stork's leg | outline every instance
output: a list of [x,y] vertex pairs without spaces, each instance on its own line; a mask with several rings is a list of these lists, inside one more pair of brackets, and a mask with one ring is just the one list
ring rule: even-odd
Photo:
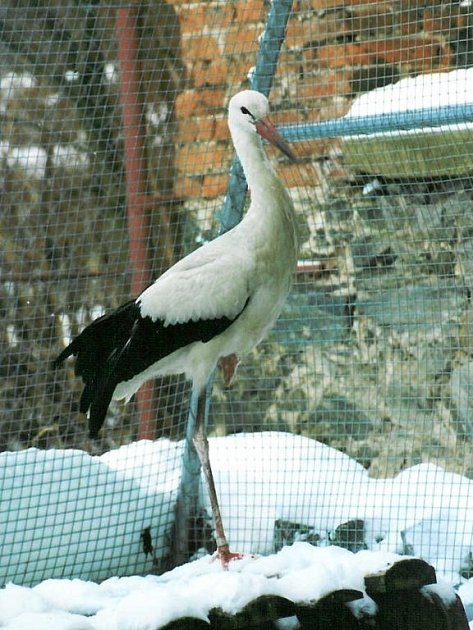
[[217,364],[220,369],[221,370],[224,382],[224,386],[227,388],[231,387],[234,379],[239,362],[238,356],[234,353],[219,359]]
[[193,439],[193,443],[199,458],[205,478],[209,495],[214,523],[217,547],[217,554],[223,565],[226,569],[230,560],[241,557],[241,554],[230,552],[224,529],[221,515],[212,471],[209,456],[209,450],[205,427],[205,416],[206,394],[205,390],[199,394],[197,406],[197,411]]

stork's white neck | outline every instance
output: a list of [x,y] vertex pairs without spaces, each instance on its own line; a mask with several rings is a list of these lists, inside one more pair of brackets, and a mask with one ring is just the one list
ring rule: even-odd
[[[264,234],[265,241],[272,243],[276,250],[292,252],[295,264],[298,248],[298,235],[297,224],[293,204],[288,192],[276,173],[264,149],[261,137],[252,131],[248,131],[237,126],[233,127],[230,121],[230,129],[235,148],[239,158],[250,190],[251,202],[243,222],[249,225],[251,230]],[[286,264],[292,265],[292,261],[288,262],[290,254]]]
[[258,195],[258,191],[265,191],[277,177],[275,172],[264,150],[261,138],[255,133],[242,133],[240,130],[232,131],[232,137],[235,148],[240,161],[249,187],[253,195]]

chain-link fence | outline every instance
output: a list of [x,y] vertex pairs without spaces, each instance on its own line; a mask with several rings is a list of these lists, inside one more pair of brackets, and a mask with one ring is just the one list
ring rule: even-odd
[[[300,161],[294,165],[268,150],[297,207],[302,241],[297,278],[282,315],[268,338],[243,361],[230,391],[216,375],[209,415],[209,434],[255,433],[270,432],[280,446],[268,438],[269,462],[286,461],[287,470],[268,491],[301,509],[272,513],[275,548],[296,538],[323,539],[313,515],[337,503],[340,477],[327,475],[327,492],[315,496],[297,473],[319,465],[312,442],[294,442],[288,433],[316,440],[350,456],[339,460],[349,478],[360,463],[373,479],[390,479],[420,463],[431,463],[469,478],[473,469],[471,438],[473,218],[471,76],[472,47],[469,4],[336,3],[325,0],[216,2],[62,3],[12,0],[0,6],[0,440],[2,476],[2,580],[33,582],[51,576],[98,578],[169,567],[174,508],[182,466],[182,446],[190,404],[190,386],[179,376],[149,384],[129,404],[112,403],[99,439],[89,440],[86,418],[79,413],[80,384],[70,363],[54,372],[50,362],[90,321],[134,296],[175,261],[239,219],[238,202],[225,205],[233,154],[226,123],[226,107],[232,94],[250,86],[269,92],[273,120],[292,140]],[[369,545],[365,522],[351,519],[334,526],[330,540],[356,548]],[[235,501],[244,512],[246,496],[253,496],[249,478],[242,475],[222,505],[230,519]],[[211,543],[206,515],[197,513],[189,553]],[[217,458],[230,460],[247,447],[247,472],[255,453],[239,440],[223,442]],[[469,578],[468,552],[472,523],[463,523],[459,573]],[[254,528],[267,517],[264,496],[258,508],[252,498]],[[443,490],[447,498],[457,477],[446,475]],[[403,532],[404,552],[417,551]],[[131,446],[141,437],[160,441]],[[454,541],[444,547],[454,557]]]

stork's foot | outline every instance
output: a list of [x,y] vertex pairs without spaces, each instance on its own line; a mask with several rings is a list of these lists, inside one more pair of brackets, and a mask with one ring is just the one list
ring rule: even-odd
[[232,561],[239,560],[246,558],[254,558],[257,556],[235,552],[231,552],[228,545],[224,545],[217,548],[217,551],[214,556],[212,560],[219,560],[224,570],[228,570],[229,565]]
[[230,552],[228,547],[224,550],[217,550],[215,558],[219,560],[224,570],[228,570],[229,565],[232,561],[239,560],[243,559],[244,555],[238,552]]

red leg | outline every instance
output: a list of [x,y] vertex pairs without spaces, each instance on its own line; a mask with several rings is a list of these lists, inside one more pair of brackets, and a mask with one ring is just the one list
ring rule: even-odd
[[241,558],[242,554],[230,552],[224,529],[221,515],[212,471],[209,456],[208,442],[205,429],[204,422],[206,395],[205,391],[200,394],[198,399],[196,420],[193,438],[193,443],[199,458],[205,478],[209,495],[214,523],[217,547],[217,556],[220,560],[226,570],[231,560]]
[[225,387],[231,387],[239,362],[238,356],[234,352],[233,354],[223,357],[219,359],[217,364],[220,369],[222,373]]

